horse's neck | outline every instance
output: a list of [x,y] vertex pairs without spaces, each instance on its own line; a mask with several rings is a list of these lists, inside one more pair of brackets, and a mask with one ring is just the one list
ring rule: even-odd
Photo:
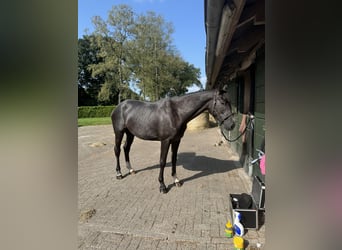
[[178,114],[187,122],[198,116],[200,114],[206,110],[210,110],[213,101],[214,93],[216,93],[212,90],[208,91],[204,91],[196,93],[195,93],[181,97],[179,97],[179,110]]

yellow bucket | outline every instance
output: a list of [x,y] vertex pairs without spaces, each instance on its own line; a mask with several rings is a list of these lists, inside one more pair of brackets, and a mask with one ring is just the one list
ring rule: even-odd
[[225,234],[228,238],[232,238],[233,236],[233,226],[229,220],[228,221],[225,226]]
[[231,230],[225,229],[225,234],[228,238],[232,238],[233,236],[233,230]]
[[234,236],[233,241],[235,249],[236,250],[244,250],[244,240],[243,238],[238,236]]
[[226,224],[226,229],[230,229],[229,230],[233,228],[233,226],[229,220],[228,221]]

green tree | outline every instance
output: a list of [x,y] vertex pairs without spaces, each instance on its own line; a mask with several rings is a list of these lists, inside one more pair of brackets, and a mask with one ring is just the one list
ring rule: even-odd
[[134,31],[135,37],[134,42],[135,64],[135,71],[138,82],[137,85],[141,90],[143,97],[153,101],[166,96],[180,95],[186,93],[188,88],[194,84],[201,87],[200,79],[200,70],[182,59],[172,42],[172,35],[174,31],[172,23],[165,22],[162,16],[151,11],[144,15],[138,16]]
[[200,69],[193,67],[195,66],[184,61],[181,57],[177,56],[168,56],[167,70],[163,73],[163,77],[162,81],[164,82],[162,91],[161,92],[161,96],[172,96],[186,94],[188,87],[195,85],[202,89],[203,87],[200,81]]
[[188,87],[194,84],[200,86],[200,71],[182,59],[172,42],[173,25],[165,21],[162,16],[150,11],[145,14],[136,15],[129,6],[125,5],[113,6],[106,21],[97,16],[92,19],[95,29],[91,36],[91,44],[94,48],[98,48],[96,56],[101,60],[90,64],[88,68],[93,78],[102,76],[103,80],[97,96],[97,100],[99,104],[110,104],[119,102],[123,99],[136,97],[130,88],[132,85],[139,89],[142,99],[154,101],[166,96],[178,95],[186,93]]
[[99,93],[98,98],[101,103],[113,102],[116,95],[119,103],[121,101],[123,93],[127,93],[128,91],[130,79],[132,74],[130,65],[130,48],[129,44],[132,39],[132,29],[134,25],[134,14],[131,8],[127,5],[120,5],[116,6],[113,6],[109,13],[108,18],[105,22],[100,16],[95,16],[92,21],[95,27],[95,30],[93,34],[94,39],[92,41],[96,46],[100,47],[99,57],[103,60],[101,62],[90,66],[93,76],[104,74],[105,76],[105,81]]
[[99,48],[92,45],[90,40],[91,40],[90,36],[83,36],[83,38],[78,39],[78,106],[86,106],[97,105],[97,97],[101,87],[104,81],[104,77],[103,74],[99,74],[95,77],[92,77],[92,71],[89,67],[89,65],[101,63],[101,59],[97,56]]
[[173,32],[173,27],[171,23],[165,22],[162,16],[158,15],[154,11],[150,11],[144,14],[138,16],[134,31],[135,39],[133,43],[134,53],[134,65],[136,80],[138,80],[137,86],[141,89],[142,95],[153,101],[158,100],[161,96],[161,91],[163,87],[162,75],[165,70],[166,63],[166,59],[170,54],[175,53],[172,43],[171,36]]

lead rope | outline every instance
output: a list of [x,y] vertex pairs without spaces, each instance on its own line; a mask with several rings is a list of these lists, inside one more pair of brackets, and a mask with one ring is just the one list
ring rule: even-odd
[[[227,141],[232,142],[237,141],[240,137],[246,133],[247,129],[254,119],[254,116],[250,114],[249,115],[249,119],[246,126],[244,130],[237,138],[233,139],[231,139],[227,138],[225,134],[223,133],[222,129],[220,129],[221,133]],[[253,129],[253,126],[250,127]]]

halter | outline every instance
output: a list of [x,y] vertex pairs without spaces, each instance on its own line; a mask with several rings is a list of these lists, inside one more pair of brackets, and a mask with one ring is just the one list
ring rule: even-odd
[[213,115],[217,117],[217,118],[216,118],[219,122],[219,127],[220,126],[228,119],[236,113],[233,113],[232,111],[232,113],[228,115],[223,119],[221,120],[223,121],[219,121],[219,119],[218,119],[218,115],[215,109],[217,100],[217,97],[218,95],[216,91],[214,98],[213,109],[212,108],[213,112]]
[[[254,116],[250,114],[249,113],[250,119],[248,121],[246,126],[243,132],[234,139],[227,138],[225,134],[223,133],[222,129],[220,129],[221,133],[227,141],[232,142],[237,141],[240,137],[246,133],[248,127],[252,124],[252,128],[253,128],[253,124],[252,121],[254,120]],[[217,98],[218,95],[216,91],[214,98],[213,109],[213,115],[216,116],[218,115],[216,111],[215,110]],[[232,112],[232,113],[228,115],[221,121],[219,121],[219,127],[228,119],[232,116],[236,114]]]

